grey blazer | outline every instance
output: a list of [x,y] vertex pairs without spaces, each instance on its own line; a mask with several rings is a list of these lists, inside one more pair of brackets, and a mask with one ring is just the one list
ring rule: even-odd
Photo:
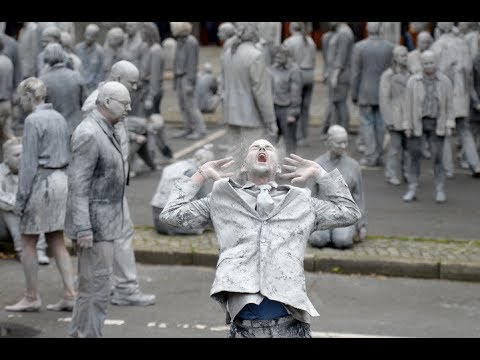
[[121,236],[124,218],[122,203],[126,184],[123,158],[120,143],[114,129],[95,108],[78,126],[71,138],[72,158],[68,170],[69,179],[65,231],[66,235],[72,239],[76,239],[78,235],[83,235],[93,234],[94,241],[113,241]]

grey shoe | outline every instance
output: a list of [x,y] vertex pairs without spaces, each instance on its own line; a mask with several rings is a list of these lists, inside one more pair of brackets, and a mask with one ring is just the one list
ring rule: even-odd
[[74,300],[65,299],[61,299],[60,301],[54,304],[48,304],[46,307],[47,310],[54,311],[73,311],[74,301]]
[[185,136],[185,139],[190,140],[198,140],[204,137],[204,135],[200,133],[196,132],[193,132]]
[[42,250],[37,250],[38,263],[42,265],[49,265],[50,263],[50,261],[48,257],[44,251]]
[[445,203],[446,201],[446,196],[444,192],[442,191],[438,191],[436,192],[435,201],[438,203]]
[[413,190],[408,190],[406,194],[403,196],[403,200],[406,202],[410,202],[414,200],[416,200],[416,192]]
[[113,296],[112,296],[110,301],[112,305],[133,306],[145,306],[154,305],[156,300],[155,295],[151,294],[144,294],[138,290],[137,292],[128,295],[122,294],[117,293],[119,292],[114,292]]
[[40,297],[35,300],[30,300],[26,297],[24,297],[17,303],[13,305],[8,306],[4,306],[6,311],[19,312],[35,312],[40,310],[42,303]]
[[388,182],[393,185],[396,186],[400,185],[401,183],[399,179],[395,177],[392,177],[388,179]]

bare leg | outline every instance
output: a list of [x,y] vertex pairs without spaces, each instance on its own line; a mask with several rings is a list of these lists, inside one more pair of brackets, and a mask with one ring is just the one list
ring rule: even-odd
[[38,290],[38,261],[36,247],[38,235],[28,235],[22,234],[22,247],[23,251],[22,258],[22,263],[24,271],[26,283],[26,297],[30,299],[36,299],[39,297]]
[[48,244],[51,248],[54,257],[59,271],[62,278],[64,289],[64,299],[73,301],[75,297],[74,282],[73,269],[71,259],[69,254],[66,248],[63,235],[63,231],[54,231],[56,232],[47,233],[45,234]]

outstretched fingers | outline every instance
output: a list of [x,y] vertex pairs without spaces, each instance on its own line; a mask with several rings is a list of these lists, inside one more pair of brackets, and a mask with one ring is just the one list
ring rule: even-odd
[[215,165],[217,165],[217,166],[221,167],[227,163],[232,162],[233,164],[233,157],[226,157],[228,158],[223,158],[215,161]]
[[230,161],[220,166],[222,168],[220,169],[225,169],[231,166],[235,161],[233,160]]

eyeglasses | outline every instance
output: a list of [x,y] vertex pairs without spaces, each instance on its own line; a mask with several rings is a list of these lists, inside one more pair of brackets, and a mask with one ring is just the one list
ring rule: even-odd
[[126,107],[131,105],[131,102],[129,101],[121,101],[112,97],[110,97],[108,98],[116,101],[117,101],[117,102],[122,104],[125,108]]

